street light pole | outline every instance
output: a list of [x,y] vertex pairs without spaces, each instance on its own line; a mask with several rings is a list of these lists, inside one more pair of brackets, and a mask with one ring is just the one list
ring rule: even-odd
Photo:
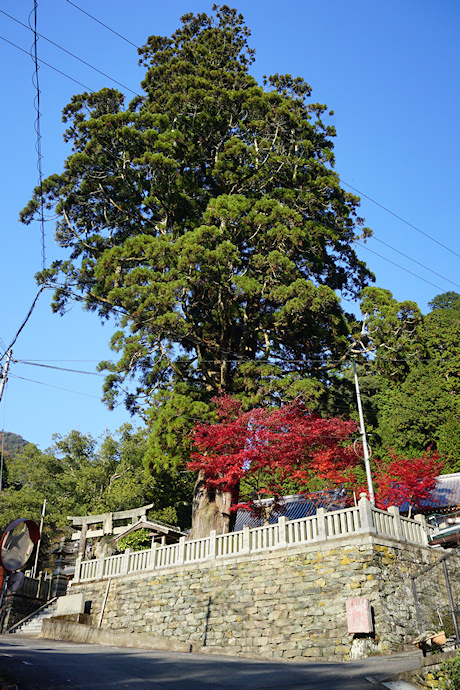
[[356,361],[353,361],[354,377],[356,392],[360,426],[360,431],[362,439],[363,451],[367,482],[370,503],[375,507],[375,499],[371,473],[370,464],[369,448],[368,446],[364,424],[359,385],[357,373]]

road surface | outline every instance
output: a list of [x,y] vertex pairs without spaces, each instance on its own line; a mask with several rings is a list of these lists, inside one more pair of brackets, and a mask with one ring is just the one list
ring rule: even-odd
[[17,635],[2,634],[0,638],[0,669],[6,669],[21,690],[215,690],[355,690],[369,690],[378,687],[367,678],[381,679],[394,673],[418,667],[418,656],[413,653],[380,657],[345,663],[317,663],[279,662],[199,654],[188,654],[60,642]]

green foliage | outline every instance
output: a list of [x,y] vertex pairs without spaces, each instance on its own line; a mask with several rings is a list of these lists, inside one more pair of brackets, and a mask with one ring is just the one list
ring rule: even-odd
[[444,675],[445,681],[445,686],[446,690],[460,690],[460,652],[455,658],[447,661],[443,663],[441,669]]
[[445,471],[460,471],[460,465],[460,309],[460,301],[455,292],[436,296],[432,302],[433,310],[422,318],[412,336],[412,344],[406,351],[403,371],[400,367],[397,379],[380,368],[376,371],[379,389],[375,397],[378,409],[377,432],[383,446],[414,455],[431,447],[446,456],[448,460]]
[[179,474],[163,468],[147,473],[144,466],[148,434],[144,429],[135,430],[129,425],[124,425],[114,436],[107,434],[99,442],[74,430],[66,437],[56,436],[54,446],[44,453],[31,444],[8,462],[9,486],[2,493],[2,510],[0,527],[4,528],[12,520],[18,517],[30,518],[39,523],[43,500],[47,501],[43,552],[46,556],[47,546],[70,532],[69,515],[83,515],[131,509],[151,503],[155,504],[153,513],[157,518],[175,522],[179,520],[185,526],[190,525],[190,500],[193,484],[188,474]]
[[74,96],[64,110],[65,140],[73,146],[62,173],[49,176],[20,215],[24,223],[32,222],[42,193],[57,216],[55,239],[69,255],[39,274],[38,282],[55,287],[53,310],[64,314],[68,301],[77,300],[104,319],[114,316],[121,327],[110,343],[120,359],[100,364],[108,373],[103,394],[108,404],[113,407],[126,379],[137,381],[125,397],[128,410],[144,411],[153,431],[147,462],[149,469],[164,463],[176,469],[188,455],[187,431],[197,419],[209,419],[209,399],[222,390],[239,396],[247,407],[266,401],[302,395],[315,401],[328,381],[325,363],[331,358],[339,359],[347,349],[349,326],[338,295],[357,295],[372,277],[353,249],[358,233],[368,233],[358,215],[359,199],[343,189],[333,168],[334,127],[329,123],[327,106],[310,101],[311,88],[302,78],[276,74],[258,84],[249,71],[255,55],[248,45],[249,31],[240,14],[226,5],[214,7],[214,14],[183,15],[181,27],[170,37],[151,36],[139,53],[147,74],[142,84],[145,93],[126,106],[122,95],[113,88]]
[[154,510],[156,509],[151,510],[149,514],[149,518],[153,520],[157,520],[172,526],[178,526],[178,512],[176,507],[172,506],[168,506],[161,509]]
[[24,438],[17,434],[9,432],[0,433],[0,440],[3,440],[3,450],[12,456],[23,449],[28,443]]
[[369,287],[362,290],[361,301],[361,311],[363,315],[363,325],[359,334],[355,326],[355,344],[354,351],[359,352],[361,348],[376,355],[375,370],[393,382],[402,381],[409,371],[410,361],[419,358],[424,353],[421,333],[422,315],[416,303],[411,301],[397,302],[389,290],[375,287]]
[[140,529],[130,533],[126,536],[119,539],[117,543],[117,546],[120,551],[124,551],[129,548],[134,551],[144,550],[150,548],[152,539],[148,529]]

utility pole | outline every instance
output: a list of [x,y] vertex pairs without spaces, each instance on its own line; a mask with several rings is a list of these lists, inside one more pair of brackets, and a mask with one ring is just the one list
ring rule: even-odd
[[9,364],[11,358],[12,352],[11,348],[7,353],[7,358],[3,371],[2,378],[0,382],[0,402],[2,397],[2,396],[5,384],[7,379],[7,375]]
[[354,377],[356,392],[360,426],[360,431],[362,439],[363,451],[367,482],[370,503],[375,507],[375,499],[373,486],[370,465],[369,447],[368,446],[364,424],[359,385],[357,373],[356,360],[353,361],[354,373]]
[[[2,378],[0,382],[0,401],[1,401],[3,393],[4,388],[7,380],[7,375],[12,352],[10,348],[7,353],[7,359],[3,371]],[[3,459],[4,437],[4,431],[3,429],[2,438],[1,452],[0,471],[0,495],[2,491],[3,465]]]

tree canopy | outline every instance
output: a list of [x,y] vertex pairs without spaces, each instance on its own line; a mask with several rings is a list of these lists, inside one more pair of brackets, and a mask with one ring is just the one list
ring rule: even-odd
[[[138,410],[145,404],[155,436],[151,454],[166,454],[174,462],[178,445],[173,415],[204,416],[209,399],[220,391],[244,395],[248,405],[283,392],[289,399],[302,392],[311,399],[318,394],[317,381],[325,378],[323,366],[327,359],[342,356],[347,347],[348,319],[340,304],[340,295],[357,295],[373,276],[353,250],[353,239],[368,232],[358,214],[359,199],[342,188],[334,166],[333,141],[335,134],[326,105],[311,102],[311,88],[302,78],[275,74],[259,84],[249,72],[255,56],[248,44],[250,32],[239,13],[225,5],[215,6],[213,14],[184,14],[181,27],[170,37],[151,36],[139,53],[146,72],[141,94],[126,105],[122,94],[112,89],[76,95],[64,109],[65,139],[73,147],[61,173],[51,175],[42,185],[47,206],[57,214],[56,241],[69,255],[38,275],[39,281],[56,287],[52,309],[63,314],[69,301],[79,300],[103,319],[114,316],[121,327],[111,342],[120,359],[103,365],[109,372],[105,388],[106,401],[112,405],[125,380],[135,376],[137,388],[124,396],[129,409]],[[38,188],[20,216],[26,224],[34,218],[41,198]]]
[[[375,440],[383,449],[393,448],[401,453],[417,455],[429,449],[436,450],[448,458],[446,470],[457,471],[460,467],[459,397],[460,391],[459,345],[460,339],[460,295],[450,292],[435,296],[430,305],[433,309],[424,316],[413,302],[398,303],[388,291],[367,288],[364,293],[377,295],[373,302],[375,308],[372,313],[373,335],[378,345],[383,344],[373,361],[368,362],[368,369],[374,377],[375,385],[373,397]],[[369,309],[367,296],[365,303]]]
[[[270,512],[278,509],[282,497],[293,493],[306,495],[311,498],[337,495],[339,489],[344,502],[353,503],[353,496],[368,490],[362,466],[362,460],[355,451],[353,442],[359,435],[356,423],[349,419],[324,417],[308,409],[299,401],[290,402],[278,408],[256,408],[243,413],[240,403],[232,397],[216,398],[218,422],[197,425],[193,432],[194,455],[189,467],[200,472],[204,482],[212,490],[232,493],[231,512],[244,505],[256,513],[264,512],[261,498],[272,497],[263,517],[268,520]],[[437,452],[426,451],[417,457],[395,453],[390,449],[386,457],[381,455],[372,468],[378,507],[396,505],[406,510],[426,505],[436,485],[436,477],[444,468],[444,461]]]
[[143,429],[134,430],[130,425],[124,425],[115,435],[107,434],[98,440],[74,430],[64,437],[54,436],[54,445],[43,453],[35,445],[29,444],[19,453],[7,461],[8,477],[8,487],[2,491],[1,529],[17,517],[31,518],[39,522],[43,501],[47,501],[45,525],[43,560],[47,565],[49,543],[56,543],[60,537],[69,535],[70,524],[66,516],[93,514],[131,509],[151,503],[155,504],[149,515],[170,522],[178,523],[185,527],[190,525],[190,510],[193,481],[189,475],[172,473],[163,469],[153,473],[146,473],[143,460],[147,449],[147,432]]

